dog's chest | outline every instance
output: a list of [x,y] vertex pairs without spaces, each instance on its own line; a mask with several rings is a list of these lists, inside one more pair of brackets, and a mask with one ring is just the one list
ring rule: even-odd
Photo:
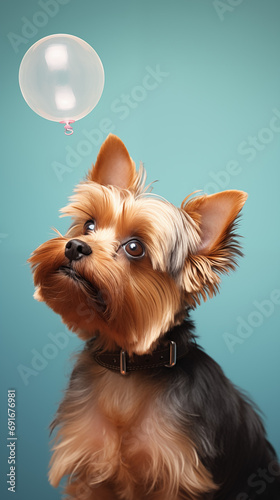
[[103,381],[98,385],[98,389],[94,398],[94,406],[95,408],[93,420],[94,426],[94,432],[97,442],[102,435],[103,446],[108,439],[117,444],[116,451],[120,455],[121,461],[127,461],[127,454],[131,455],[132,451],[138,453],[145,449],[154,442],[158,427],[167,419],[164,410],[161,406],[160,395],[158,389],[142,381],[140,377],[122,377],[117,374],[106,373]]
[[[99,385],[94,401],[93,426],[93,448],[95,452],[95,463],[93,468],[98,474],[102,471],[114,480],[124,492],[124,498],[135,498],[135,489],[142,488],[144,483],[146,488],[151,488],[159,474],[159,468],[164,462],[166,456],[172,457],[183,452],[178,450],[178,424],[176,424],[176,415],[173,415],[173,423],[167,410],[163,407],[159,388],[142,380],[138,377],[121,377],[115,374],[108,373],[104,378],[103,383]],[[146,495],[143,490],[142,495]],[[181,436],[181,445],[183,440]]]
[[106,371],[96,381],[92,388],[84,391],[83,401],[72,392],[64,403],[65,413],[58,436],[59,440],[53,455],[50,479],[53,485],[57,485],[63,475],[69,474],[75,468],[79,477],[93,488],[105,483],[113,484],[114,490],[120,492],[122,500],[149,498],[146,492],[165,491],[167,496],[161,496],[162,500],[176,498],[179,488],[201,492],[212,486],[211,478],[200,463],[192,441],[188,435],[181,430],[180,417],[175,408],[167,404],[161,381],[153,382],[148,377],[143,379],[139,376],[122,377],[117,374]]
[[[64,452],[70,456],[75,453],[75,461],[85,465],[83,470],[87,470],[87,481],[92,485],[97,485],[107,481],[113,481],[117,488],[124,493],[121,498],[128,499],[137,498],[134,490],[142,491],[139,498],[143,498],[147,489],[152,488],[159,475],[159,464],[163,463],[163,455],[175,455],[177,449],[175,428],[169,425],[166,412],[162,411],[159,390],[137,377],[131,376],[125,378],[115,373],[106,372],[96,383],[93,388],[92,395],[88,400],[79,419],[78,426],[72,425],[72,436],[77,436],[65,445]],[[58,463],[61,449],[57,449],[56,462]],[[173,432],[174,442],[170,438]],[[64,442],[67,443],[67,435]]]

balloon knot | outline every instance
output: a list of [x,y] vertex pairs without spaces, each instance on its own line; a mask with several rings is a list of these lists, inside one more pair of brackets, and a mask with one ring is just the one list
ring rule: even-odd
[[73,130],[72,126],[69,124],[71,124],[75,122],[75,120],[62,120],[64,121],[60,121],[60,123],[65,123],[64,129],[65,131],[65,135],[72,135],[74,131]]

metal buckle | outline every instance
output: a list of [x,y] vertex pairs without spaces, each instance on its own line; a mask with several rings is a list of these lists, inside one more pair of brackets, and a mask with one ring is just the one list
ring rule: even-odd
[[174,366],[175,366],[177,359],[177,347],[176,342],[172,341],[170,341],[170,345],[169,360],[169,364],[167,364],[164,366],[170,368]]
[[125,375],[124,376],[128,374],[127,371],[127,365],[126,352],[125,350],[121,350],[120,353],[120,371],[121,375]]

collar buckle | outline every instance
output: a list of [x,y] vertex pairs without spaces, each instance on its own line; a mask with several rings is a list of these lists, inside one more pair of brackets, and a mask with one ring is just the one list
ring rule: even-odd
[[120,371],[121,375],[126,376],[128,374],[127,369],[127,355],[125,350],[121,350],[120,353]]
[[169,355],[169,363],[164,366],[170,368],[176,365],[177,359],[177,346],[176,342],[172,341],[170,341],[169,348],[170,348]]

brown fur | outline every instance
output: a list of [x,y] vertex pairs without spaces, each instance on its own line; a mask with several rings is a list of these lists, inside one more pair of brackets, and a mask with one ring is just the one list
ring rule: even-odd
[[[96,162],[85,181],[77,187],[69,205],[62,210],[63,214],[73,218],[73,223],[66,235],[57,237],[41,245],[30,257],[36,288],[36,299],[45,301],[62,319],[67,326],[85,340],[97,335],[96,346],[105,350],[125,349],[129,355],[152,352],[164,333],[182,321],[186,306],[192,306],[217,292],[220,274],[234,268],[236,255],[241,253],[234,236],[234,224],[247,196],[243,192],[229,191],[210,196],[198,196],[183,202],[181,208],[176,208],[165,200],[149,193],[144,189],[145,173],[142,166],[138,174],[125,147],[119,139],[111,135],[102,146]],[[173,500],[186,499],[193,500],[210,499],[217,486],[199,459],[194,439],[180,428],[180,417],[175,408],[169,408],[164,399],[162,381],[137,373],[124,378],[97,365],[86,349],[79,357],[70,386],[58,411],[53,427],[58,427],[51,464],[50,481],[56,487],[64,475],[69,475],[67,490],[69,497],[79,500],[105,499],[136,500]],[[73,280],[59,270],[70,262],[65,255],[65,244],[75,237],[91,246],[92,253],[71,264],[81,279]],[[121,245],[135,237],[145,245],[146,251],[142,259],[135,261],[128,259]],[[96,232],[84,234],[84,223],[92,219],[96,220]]]
[[[179,418],[174,413],[174,408],[168,408],[163,403],[161,395],[161,381],[151,386],[149,378],[139,374],[125,379],[116,374],[94,365],[89,352],[82,352],[75,368],[79,371],[79,378],[73,381],[60,408],[53,426],[59,426],[51,464],[50,481],[56,487],[64,475],[71,474],[77,489],[82,482],[88,485],[89,492],[88,500],[93,498],[91,491],[104,482],[111,481],[111,491],[124,500],[151,498],[173,499],[178,498],[179,488],[186,489],[189,493],[185,498],[192,500],[201,498],[201,494],[215,488],[210,476],[199,460],[194,445],[188,436],[183,436],[175,423]],[[70,484],[68,491],[73,491],[74,486]],[[92,387],[91,380],[96,381]]]

